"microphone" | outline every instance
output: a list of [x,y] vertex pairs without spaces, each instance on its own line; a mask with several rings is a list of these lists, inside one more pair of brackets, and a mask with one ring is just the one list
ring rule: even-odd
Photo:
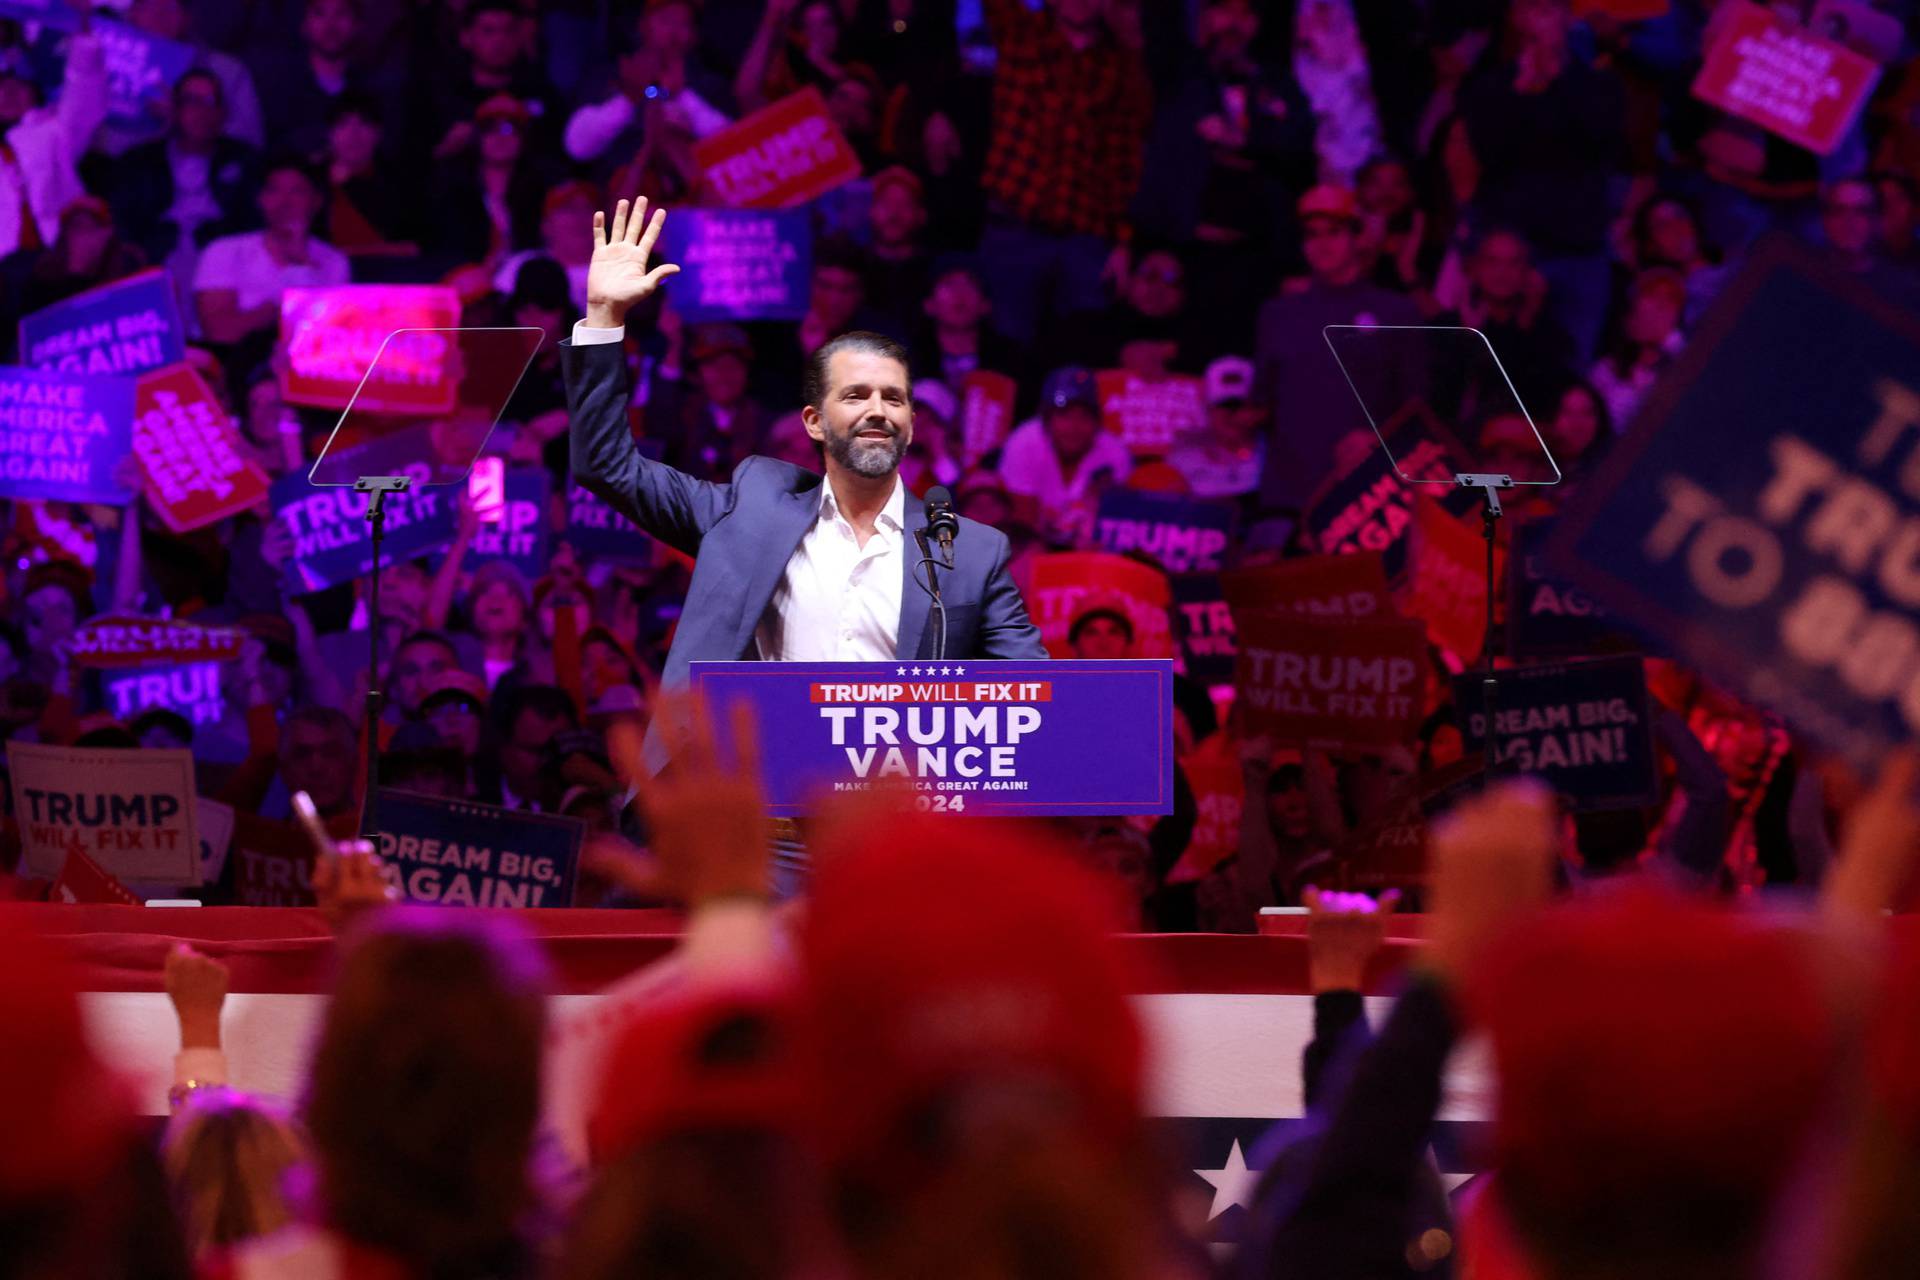
[[941,549],[946,566],[951,569],[953,563],[953,543],[959,531],[958,518],[953,510],[954,497],[946,486],[937,485],[930,488],[924,496],[928,530],[935,538]]

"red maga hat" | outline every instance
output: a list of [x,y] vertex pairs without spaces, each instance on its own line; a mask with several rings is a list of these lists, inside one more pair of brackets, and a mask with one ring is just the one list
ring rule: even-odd
[[814,1095],[828,1157],[856,1163],[879,1155],[900,1119],[950,1085],[1001,1078],[1038,1081],[1061,1090],[1091,1132],[1122,1136],[1135,1131],[1141,1103],[1144,1047],[1121,961],[1110,936],[1118,918],[1117,892],[1060,847],[1026,828],[1001,823],[900,816],[864,825],[850,848],[822,848],[803,936],[804,1012],[816,1081]]
[[805,1094],[798,1067],[792,989],[771,982],[737,982],[673,993],[635,1012],[609,1052],[588,1126],[589,1147],[597,1164],[616,1160],[662,1137],[694,1129],[796,1129],[804,1110]]
[[1494,1141],[1502,1184],[1572,1203],[1584,1199],[1650,1195],[1662,1185],[1764,1196],[1777,1187],[1803,1146],[1834,1064],[1835,1030],[1806,936],[1737,911],[1699,905],[1662,890],[1634,885],[1600,900],[1544,912],[1501,941],[1470,976],[1467,1005],[1489,1032],[1501,1094]]

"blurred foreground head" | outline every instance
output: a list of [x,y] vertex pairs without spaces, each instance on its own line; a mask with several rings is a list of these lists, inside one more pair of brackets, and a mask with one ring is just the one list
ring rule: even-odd
[[77,996],[78,976],[52,942],[10,922],[0,911],[0,1094],[7,1102],[0,1110],[0,1280],[77,1276],[114,1280],[183,1280],[190,1272],[151,1147],[140,1141],[129,1087],[97,1058],[88,1041]]
[[823,848],[803,936],[803,1023],[809,1035],[818,1136],[831,1171],[834,1207],[859,1271],[874,1277],[1128,1277],[1161,1269],[1164,1196],[1148,1155],[1141,1115],[1144,1045],[1110,929],[1117,916],[1111,889],[1035,833],[997,823],[898,816],[840,836],[841,848]]
[[613,1280],[637,1275],[659,1280],[770,1280],[818,1271],[829,1250],[816,1166],[800,1137],[805,1107],[793,996],[788,986],[745,982],[675,993],[639,1009],[613,1043],[589,1121],[589,1141],[598,1173],[573,1223],[562,1273],[574,1280]]
[[1471,977],[1469,996],[1475,1017],[1489,1032],[1501,1094],[1495,1133],[1497,1202],[1541,1280],[1615,1276],[1686,1280],[1753,1275],[1782,1195],[1830,1101],[1836,1036],[1808,936],[1724,909],[1695,905],[1654,889],[1636,887],[1592,903],[1543,912],[1498,943]]
[[177,1213],[189,1251],[195,1256],[275,1232],[294,1219],[289,1183],[307,1162],[307,1140],[296,1122],[278,1104],[233,1090],[214,1088],[195,1091],[171,1120],[161,1153]]
[[388,910],[350,949],[327,1012],[313,1064],[306,1107],[326,1224],[354,1243],[388,1254],[421,1275],[488,1274],[513,1267],[531,1198],[527,1168],[540,1101],[545,982],[539,956],[522,936],[498,918],[414,908]]

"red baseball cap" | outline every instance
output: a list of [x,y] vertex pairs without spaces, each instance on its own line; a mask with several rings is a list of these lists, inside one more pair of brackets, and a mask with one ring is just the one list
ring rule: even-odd
[[1145,1048],[1121,960],[1110,937],[1119,918],[1117,892],[1059,846],[1026,827],[905,815],[866,825],[847,848],[821,848],[803,936],[803,1012],[825,1155],[848,1165],[884,1160],[890,1132],[910,1110],[962,1081],[1008,1078],[1044,1081],[1077,1102],[1088,1133],[1124,1138],[1138,1129]]
[[7,1049],[0,1053],[0,1095],[14,1100],[0,1111],[0,1204],[83,1191],[108,1173],[127,1149],[136,1131],[128,1085],[98,1059],[89,1043],[77,997],[78,976],[65,955],[46,938],[15,923],[0,913],[0,1026],[7,1027]]
[[1560,1203],[1664,1202],[1664,1187],[1684,1198],[1707,1192],[1758,1197],[1775,1192],[1801,1150],[1824,1099],[1834,1063],[1835,1030],[1807,937],[1748,914],[1692,903],[1670,892],[1635,884],[1600,900],[1544,912],[1500,941],[1470,977],[1466,1004],[1489,1032],[1501,1096],[1494,1138],[1501,1186]]
[[771,982],[735,982],[671,993],[637,1011],[615,1040],[606,1061],[588,1126],[589,1146],[596,1164],[614,1161],[664,1136],[693,1129],[797,1129],[806,1104],[797,1052],[792,988]]

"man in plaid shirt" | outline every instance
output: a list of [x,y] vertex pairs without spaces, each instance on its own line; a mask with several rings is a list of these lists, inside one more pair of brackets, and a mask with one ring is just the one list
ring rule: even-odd
[[1123,216],[1140,180],[1143,143],[1152,110],[1151,88],[1126,0],[1049,0],[1048,9],[1030,8],[1025,0],[984,0],[998,58],[994,87],[992,134],[983,177],[992,215],[980,249],[991,265],[997,326],[1018,342],[1034,341],[1046,312],[1056,317],[1103,305],[1101,286],[1115,241],[1123,236]]

